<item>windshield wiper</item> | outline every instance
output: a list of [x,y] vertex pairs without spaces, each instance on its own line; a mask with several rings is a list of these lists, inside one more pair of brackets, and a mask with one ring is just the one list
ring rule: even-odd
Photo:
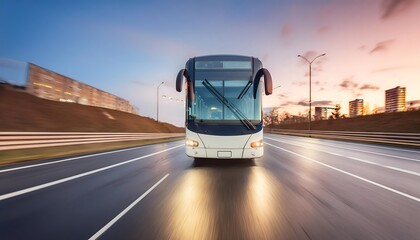
[[251,87],[252,83],[253,82],[249,81],[248,82],[239,95],[237,99],[242,99],[245,94],[246,94],[250,87]]
[[223,104],[230,109],[241,122],[248,130],[255,130],[256,128],[246,117],[235,105],[231,103],[221,94],[214,87],[206,78],[202,83],[207,89],[211,93]]

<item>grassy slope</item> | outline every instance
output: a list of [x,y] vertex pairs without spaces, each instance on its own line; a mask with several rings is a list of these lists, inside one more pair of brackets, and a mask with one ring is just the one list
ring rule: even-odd
[[[0,85],[0,131],[65,131],[72,132],[76,131],[87,132],[184,132],[183,128],[176,127],[167,123],[158,123],[153,119],[123,112],[103,108],[88,106],[72,103],[64,103],[47,100],[32,96],[26,93],[7,89]],[[111,115],[115,120],[109,119],[103,112]]]
[[[417,111],[386,113],[350,118],[334,120],[315,121],[311,123],[311,129],[315,130],[334,131],[349,131],[372,132],[403,132],[420,133],[420,112],[418,109]],[[287,129],[308,130],[308,123],[299,123],[301,124],[279,125],[272,128],[278,129]]]

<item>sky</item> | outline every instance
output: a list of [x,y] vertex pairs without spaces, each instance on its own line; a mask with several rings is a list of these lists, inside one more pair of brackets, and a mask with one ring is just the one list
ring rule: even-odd
[[164,82],[158,94],[168,96],[159,100],[159,120],[180,126],[184,126],[184,104],[176,99],[183,99],[185,92],[179,93],[175,91],[175,79],[178,72],[190,57],[217,54],[236,54],[258,57],[271,73],[275,89],[272,95],[262,97],[265,110],[275,108],[295,114],[307,112],[309,95],[308,64],[296,56],[301,54],[311,60],[319,54],[327,53],[312,64],[312,106],[334,106],[341,103],[343,113],[348,114],[348,102],[360,97],[371,108],[384,106],[385,90],[398,86],[407,87],[406,101],[420,100],[420,0],[300,0],[278,1],[274,0],[206,1],[65,1],[61,0],[47,1],[0,0],[0,78],[17,83],[25,80],[25,62],[30,62],[126,99],[139,108],[140,115],[156,118],[156,91],[159,83]]

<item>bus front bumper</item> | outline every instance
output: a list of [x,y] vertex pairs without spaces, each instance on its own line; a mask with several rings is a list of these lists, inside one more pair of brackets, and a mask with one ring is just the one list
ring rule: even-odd
[[263,153],[263,147],[256,148],[234,149],[225,149],[221,148],[215,149],[207,149],[196,147],[197,148],[191,147],[186,147],[186,153],[189,157],[198,158],[203,158],[226,159],[242,159],[240,158],[249,159],[261,157],[262,157]]

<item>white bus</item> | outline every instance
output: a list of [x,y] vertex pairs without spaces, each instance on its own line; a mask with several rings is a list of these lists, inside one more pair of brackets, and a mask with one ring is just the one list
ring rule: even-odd
[[[186,154],[191,157],[196,158],[247,159],[261,157],[263,153],[263,130],[261,89],[264,88],[266,95],[270,95],[272,91],[272,80],[269,71],[263,67],[259,59],[251,57],[232,55],[214,55],[195,57],[188,60],[184,69],[179,71],[176,82],[176,91],[182,91],[184,81],[186,81]],[[264,76],[264,87],[259,81]]]

